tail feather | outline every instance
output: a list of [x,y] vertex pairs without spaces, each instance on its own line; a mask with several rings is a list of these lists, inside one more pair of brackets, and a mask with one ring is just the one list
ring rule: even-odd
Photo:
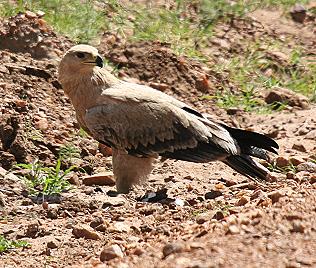
[[[257,156],[256,153],[258,153],[258,149],[261,150],[261,156],[262,154],[262,149],[269,151],[277,154],[276,148],[277,150],[279,147],[277,143],[272,139],[264,135],[255,132],[229,127],[223,124],[222,125],[231,135],[238,143],[241,149],[242,153],[248,154],[261,158],[263,157],[259,157],[260,153]],[[254,151],[254,148],[258,148],[256,149]]]
[[250,156],[242,154],[243,155],[232,155],[226,158],[223,162],[238,172],[246,176],[251,179],[256,180],[266,180],[268,174],[268,170],[264,167],[252,159]]

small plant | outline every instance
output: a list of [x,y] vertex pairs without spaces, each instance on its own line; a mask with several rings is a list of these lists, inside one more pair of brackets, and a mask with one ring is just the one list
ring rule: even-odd
[[269,163],[267,167],[270,171],[274,172],[283,173],[285,174],[289,172],[297,173],[296,165],[295,167],[291,162],[289,165],[282,167],[277,166],[277,165],[274,161],[273,163]]
[[47,196],[56,194],[60,194],[62,192],[70,189],[71,187],[70,183],[65,178],[75,167],[73,166],[64,171],[61,168],[61,161],[59,158],[55,167],[45,167],[37,160],[30,164],[19,164],[16,166],[29,171],[29,173],[23,176],[24,181],[25,180],[30,192],[30,196],[36,196],[40,195]]
[[73,145],[73,144],[70,143],[65,145],[59,150],[59,158],[62,160],[69,161],[67,160],[71,161],[76,158],[80,158],[80,149]]
[[4,236],[0,235],[0,253],[2,253],[8,250],[16,248],[24,247],[28,247],[31,245],[28,242],[24,241],[12,241],[5,238]]

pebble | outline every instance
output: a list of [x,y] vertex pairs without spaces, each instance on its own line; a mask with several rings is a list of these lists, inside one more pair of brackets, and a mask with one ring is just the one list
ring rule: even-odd
[[302,158],[298,157],[291,157],[289,160],[291,164],[295,165],[293,166],[298,166],[300,164],[305,162]]
[[243,206],[249,202],[250,200],[250,198],[246,196],[242,196],[236,203],[235,205],[238,206]]
[[48,241],[47,244],[47,248],[53,249],[58,248],[58,244],[56,240],[53,239],[53,240]]
[[84,224],[79,224],[74,227],[73,228],[72,232],[76,238],[82,238],[94,240],[98,240],[101,239],[101,236],[93,230],[93,228],[88,225]]
[[306,171],[312,173],[316,173],[316,164],[312,162],[304,162],[306,163],[302,163],[298,165],[297,166],[297,170],[300,171]]
[[46,118],[42,118],[38,120],[39,121],[34,122],[34,126],[36,129],[44,131],[48,129],[49,125],[47,120]]
[[213,219],[213,218],[216,213],[216,211],[212,211],[208,212],[202,213],[196,217],[196,221],[198,224],[202,224]]
[[169,243],[164,246],[162,250],[164,258],[170,255],[171,254],[177,253],[181,253],[181,252],[185,251],[185,247],[183,243],[177,242],[173,242],[175,243]]
[[220,196],[222,196],[222,192],[217,190],[211,190],[211,191],[206,193],[205,195],[205,199],[214,199]]
[[272,203],[274,203],[278,202],[280,198],[285,196],[285,194],[283,192],[279,190],[274,190],[276,191],[273,191],[269,193],[268,192],[268,196],[272,201]]
[[285,167],[289,165],[289,160],[283,156],[280,156],[276,158],[275,161],[275,162],[277,166],[283,168],[281,167]]
[[117,258],[123,258],[124,255],[119,245],[115,244],[113,245],[112,245],[103,249],[101,252],[100,256],[100,260],[103,262],[111,260]]
[[305,7],[299,4],[298,4],[293,7],[293,8],[290,12],[290,14],[292,18],[295,22],[304,23],[305,20],[307,16],[307,11]]
[[292,149],[302,152],[306,152],[307,150],[303,144],[299,143],[294,143],[292,147]]
[[294,232],[303,233],[305,232],[305,228],[304,224],[300,221],[293,221],[292,225],[292,229],[289,231]]
[[96,185],[103,186],[107,185],[108,186],[114,186],[115,184],[115,182],[114,177],[112,172],[103,172],[94,175],[88,176],[83,177],[83,184],[85,184],[87,186]]
[[239,234],[240,232],[240,230],[238,226],[233,224],[234,225],[230,225],[228,228],[227,234]]

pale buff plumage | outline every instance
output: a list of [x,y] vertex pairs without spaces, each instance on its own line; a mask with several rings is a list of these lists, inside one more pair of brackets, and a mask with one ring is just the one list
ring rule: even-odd
[[202,115],[185,104],[161,92],[146,86],[121,81],[103,68],[97,49],[86,45],[79,45],[73,47],[66,53],[59,66],[59,80],[65,92],[71,100],[76,112],[78,123],[97,140],[112,147],[113,151],[113,170],[116,180],[116,184],[118,192],[128,192],[132,186],[146,178],[152,170],[154,160],[160,155],[171,158],[195,162],[207,162],[215,160],[221,160],[244,175],[260,179],[264,179],[268,173],[248,156],[250,155],[262,158],[267,158],[265,150],[273,151],[278,146],[274,141],[259,134],[231,128],[213,121],[206,116]]

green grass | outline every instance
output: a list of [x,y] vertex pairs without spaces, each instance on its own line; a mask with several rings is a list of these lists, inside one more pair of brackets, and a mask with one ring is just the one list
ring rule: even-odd
[[26,175],[21,176],[25,181],[31,196],[40,196],[38,195],[47,196],[56,194],[60,194],[61,192],[69,190],[71,186],[68,180],[65,178],[75,167],[73,166],[65,170],[61,170],[61,161],[62,160],[58,159],[55,167],[44,167],[39,161],[35,161],[30,164],[18,164],[17,167],[27,171]]
[[86,43],[96,38],[105,26],[106,21],[104,14],[101,10],[96,8],[91,0],[86,1],[76,0],[18,0],[15,5],[13,5],[7,1],[2,1],[0,8],[0,15],[5,17],[13,15],[26,10],[30,10],[34,12],[41,11],[45,12],[45,20],[58,32],[66,35],[77,42]]
[[59,158],[64,161],[71,161],[76,158],[80,158],[80,149],[71,143],[68,143],[60,148],[59,153]]
[[28,242],[24,241],[17,241],[9,240],[4,237],[1,234],[0,236],[0,253],[2,253],[8,251],[8,250],[23,247],[28,247],[31,245]]

